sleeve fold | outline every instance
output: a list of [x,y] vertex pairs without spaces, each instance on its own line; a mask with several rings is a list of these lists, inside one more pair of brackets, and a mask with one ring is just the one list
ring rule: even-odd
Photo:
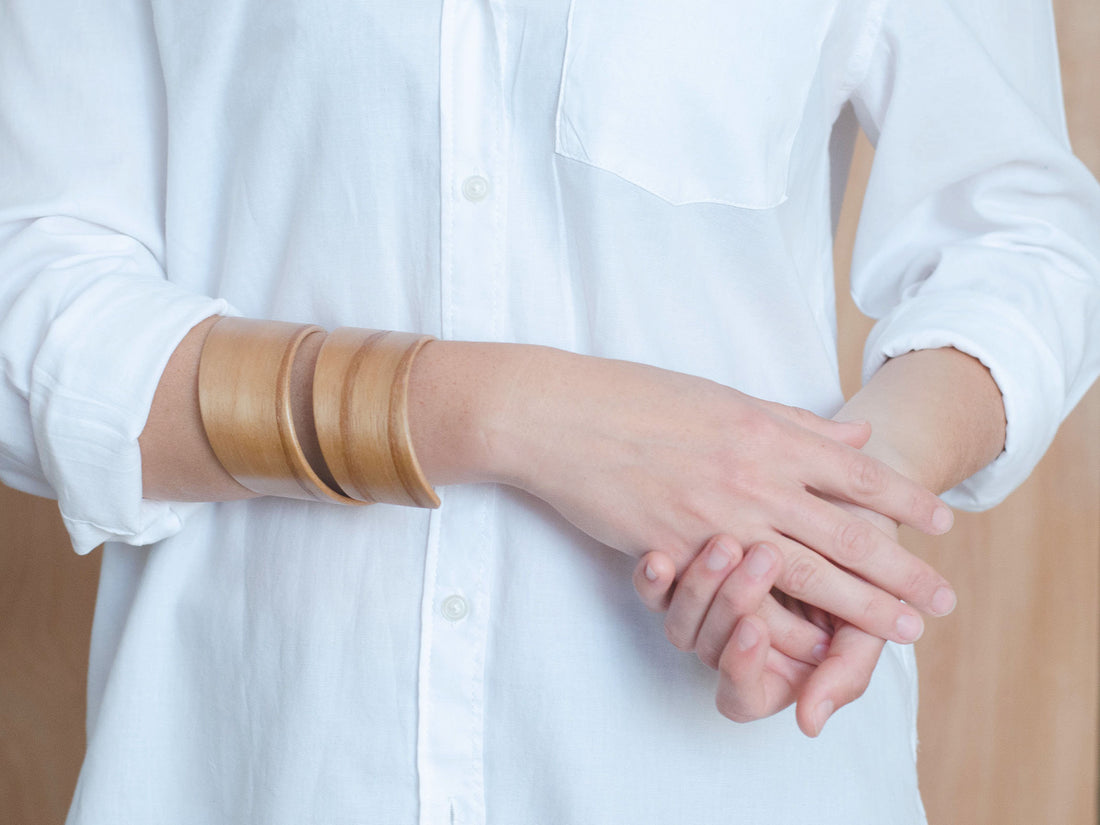
[[876,150],[853,256],[852,289],[857,304],[877,321],[864,350],[864,379],[887,359],[918,349],[953,347],[979,359],[991,372],[1003,396],[1007,421],[1007,441],[1001,457],[944,496],[952,505],[977,510],[997,504],[1025,479],[1048,447],[1060,423],[1100,372],[1100,185],[1072,154],[1065,136],[1052,18],[1047,2],[1024,0],[1009,17],[990,0],[957,4],[949,0],[894,0],[884,18],[875,54],[852,102]]

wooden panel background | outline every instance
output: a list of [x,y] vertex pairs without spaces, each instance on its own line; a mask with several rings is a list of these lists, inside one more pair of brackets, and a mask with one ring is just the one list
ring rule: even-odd
[[[960,514],[949,536],[932,540],[907,531],[905,541],[947,575],[959,589],[960,605],[949,618],[931,622],[917,649],[921,675],[920,768],[926,807],[931,825],[1095,825],[1097,821],[1098,713],[1100,688],[1100,384],[1093,389],[1064,424],[1052,448],[1027,483],[994,510],[983,514]],[[1100,173],[1100,6],[1097,0],[1055,0],[1069,126],[1075,150],[1095,174]],[[847,393],[858,388],[860,351],[869,325],[846,297],[846,278],[855,223],[872,156],[870,145],[860,138],[838,234],[837,257],[841,359]]]
[[[990,514],[962,514],[949,537],[934,542],[909,534],[907,539],[953,579],[960,591],[960,605],[951,618],[933,623],[918,648],[921,665],[921,772],[926,803],[932,825],[1095,825],[1097,821],[1097,742],[1100,671],[1100,388],[1094,388],[1064,426],[1046,459],[1026,485]],[[52,503],[0,488],[0,822],[27,825],[58,825],[63,822],[83,751],[84,680],[91,616],[98,573],[98,556],[78,558],[69,549]],[[1100,172],[1100,1],[1056,0],[1070,128],[1075,148],[1095,174]],[[854,218],[872,153],[862,144],[854,166],[838,244],[838,272],[846,272]],[[844,371],[849,392],[857,382],[859,352],[868,324],[844,298],[840,303]]]

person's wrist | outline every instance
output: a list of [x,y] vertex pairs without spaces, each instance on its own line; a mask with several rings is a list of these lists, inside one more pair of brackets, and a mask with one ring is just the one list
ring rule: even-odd
[[522,454],[524,424],[519,420],[525,407],[526,377],[541,353],[555,352],[544,348],[510,344],[434,341],[424,347],[413,367],[409,387],[410,426],[417,457],[427,478],[435,485],[486,482],[503,483],[521,486],[525,463]]
[[876,421],[872,411],[854,408],[854,404],[850,402],[833,417],[835,421],[850,421],[858,418],[868,420],[871,425],[871,436],[865,445],[861,448],[861,452],[881,462],[905,477],[936,493],[942,492],[935,489],[935,480],[930,478],[918,458],[892,440],[887,427]]

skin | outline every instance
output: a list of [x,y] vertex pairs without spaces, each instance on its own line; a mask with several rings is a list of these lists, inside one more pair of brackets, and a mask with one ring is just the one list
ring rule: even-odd
[[[817,736],[835,710],[859,697],[866,688],[885,642],[827,613],[787,599],[782,607],[770,593],[761,593],[762,582],[747,576],[747,559],[763,548],[753,547],[747,557],[734,535],[717,536],[677,584],[674,567],[668,555],[654,551],[641,560],[633,579],[643,602],[653,610],[666,612],[666,633],[680,649],[695,650],[703,662],[721,671],[717,700],[721,713],[740,722],[771,715],[797,700],[797,722],[808,736]],[[887,363],[838,414],[838,418],[859,417],[871,421],[874,434],[863,449],[935,491],[947,490],[990,462],[1003,449],[1005,426],[1003,404],[993,379],[978,361],[949,348],[910,353]],[[877,525],[885,533],[896,536],[896,523],[878,513],[847,505],[859,516]],[[705,564],[713,545],[726,548],[727,564]],[[786,621],[777,623],[772,616],[786,608]]]
[[[944,479],[966,476],[995,456],[1003,443],[1003,414],[997,388],[980,364],[950,349],[911,354],[890,362],[832,421],[789,407],[763,402],[712,382],[637,364],[577,355],[543,347],[439,341],[426,345],[415,363],[410,382],[410,421],[416,453],[429,480],[436,485],[473,482],[509,483],[545,500],[570,522],[607,545],[637,558],[659,548],[652,560],[665,576],[686,573],[713,536],[728,535],[741,547],[767,544],[776,554],[775,588],[792,598],[786,607],[766,601],[746,615],[768,649],[803,664],[809,604],[833,622],[828,658],[800,685],[800,707],[822,695],[811,707],[841,699],[841,670],[856,684],[875,644],[914,641],[924,629],[920,611],[940,616],[954,607],[955,595],[944,578],[898,544],[891,524],[900,522],[934,535],[950,529],[951,513],[926,487],[947,488]],[[202,343],[213,321],[206,321],[186,335],[162,376],[141,441],[145,497],[153,499],[216,501],[252,496],[221,469],[206,440],[197,403],[197,372]],[[293,375],[295,418],[309,432],[312,369],[318,346],[302,351]],[[720,708],[747,691],[750,677],[732,669],[722,680]],[[726,715],[748,718],[773,711],[792,695],[773,692],[772,699]],[[834,663],[847,650],[847,626],[865,632],[857,651]],[[945,387],[966,387],[965,401],[953,401]],[[315,466],[322,464],[316,443],[304,445]]]

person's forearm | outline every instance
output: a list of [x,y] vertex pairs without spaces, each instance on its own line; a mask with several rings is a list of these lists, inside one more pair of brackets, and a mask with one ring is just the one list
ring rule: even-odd
[[216,321],[216,317],[203,322],[192,329],[175,350],[160,379],[145,426],[139,440],[142,462],[143,495],[146,499],[184,501],[219,501],[255,497],[254,493],[242,486],[225,471],[213,452],[202,424],[198,394],[198,370],[203,344],[210,329]]
[[[410,425],[419,462],[433,485],[490,480],[489,462],[492,422],[510,382],[509,375],[531,347],[503,344],[479,344],[436,341],[426,345],[417,358],[410,381]],[[255,497],[224,470],[211,448],[202,423],[198,399],[198,372],[203,343],[216,317],[197,325],[178,346],[161,377],[146,425],[140,437],[144,496],[150,499],[188,501],[219,501]],[[327,473],[313,426],[312,377],[322,337],[314,336],[304,341],[296,358],[291,378],[293,415],[306,458],[323,475]]]
[[[408,412],[413,450],[430,485],[482,482],[509,484],[541,498],[572,524],[602,543],[634,557],[660,546],[684,569],[711,536],[726,531],[747,544],[770,542],[785,561],[779,587],[789,594],[848,620],[875,635],[905,642],[920,636],[921,621],[915,610],[937,613],[948,582],[924,562],[829,499],[861,505],[932,534],[950,527],[951,513],[930,493],[859,450],[868,436],[867,424],[837,424],[804,411],[763,402],[711,381],[635,363],[589,357],[543,347],[512,344],[435,341],[425,345],[411,367]],[[250,494],[227,475],[208,444],[197,399],[199,364],[211,321],[189,333],[165,370],[141,444],[146,497],[197,500],[244,498]],[[316,349],[301,351],[292,371],[292,417],[309,461],[320,474],[325,470],[319,447],[306,439],[314,431],[310,400],[347,387],[311,387]]]
[[951,488],[994,460],[1003,449],[1005,437],[1005,414],[1000,392],[988,370],[977,360],[952,348],[914,351],[888,361],[836,416],[838,420],[864,419],[872,423],[872,437],[863,450],[888,464],[936,494]]

